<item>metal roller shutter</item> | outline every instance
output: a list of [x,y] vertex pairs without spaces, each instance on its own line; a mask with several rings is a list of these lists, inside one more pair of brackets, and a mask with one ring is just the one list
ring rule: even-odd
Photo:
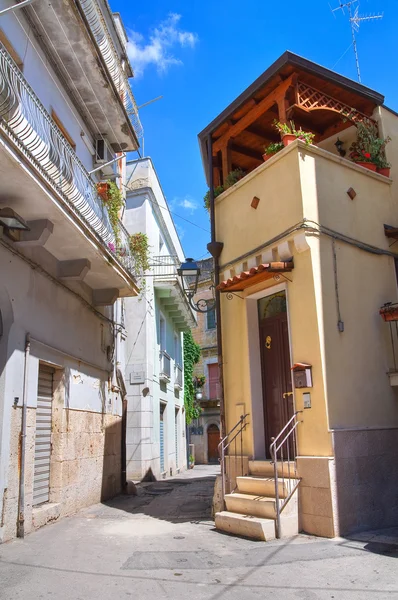
[[52,410],[53,386],[53,381],[54,369],[45,365],[40,364],[39,368],[38,391],[36,417],[35,451],[34,466],[33,505],[37,505],[49,501],[50,462],[51,446]]
[[164,422],[163,418],[164,412],[164,405],[161,405],[160,410],[160,469],[161,473],[163,473],[165,469],[164,452]]

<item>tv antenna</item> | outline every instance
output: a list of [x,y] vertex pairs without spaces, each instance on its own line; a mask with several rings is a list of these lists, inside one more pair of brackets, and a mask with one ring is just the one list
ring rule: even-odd
[[383,18],[383,14],[359,15],[359,0],[349,0],[345,2],[340,0],[338,8],[331,9],[333,14],[340,9],[345,16],[345,8],[348,13],[352,36],[352,45],[354,50],[356,65],[358,80],[361,84],[361,79],[359,61],[356,39],[356,34],[359,30],[361,22],[374,20]]

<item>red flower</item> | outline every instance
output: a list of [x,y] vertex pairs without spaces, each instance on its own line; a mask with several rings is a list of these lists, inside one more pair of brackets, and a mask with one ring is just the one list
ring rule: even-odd
[[367,152],[365,152],[363,153],[365,158],[371,158],[371,154]]

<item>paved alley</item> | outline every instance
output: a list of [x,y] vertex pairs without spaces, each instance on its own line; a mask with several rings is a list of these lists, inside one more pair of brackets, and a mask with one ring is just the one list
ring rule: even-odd
[[73,600],[143,599],[244,600],[271,598],[278,600],[367,600],[398,599],[398,538],[379,535],[359,535],[356,540],[327,540],[301,535],[292,540],[263,543],[223,535],[215,531],[210,515],[214,480],[219,467],[198,467],[171,480],[145,484],[136,496],[121,496],[106,504],[98,504],[26,537],[0,546],[0,598],[6,600],[36,600],[40,599]]

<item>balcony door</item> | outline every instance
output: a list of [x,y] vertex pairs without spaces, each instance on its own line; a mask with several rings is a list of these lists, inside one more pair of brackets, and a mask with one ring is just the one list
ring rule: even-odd
[[[293,403],[288,327],[285,291],[258,300],[260,348],[264,413],[264,429],[266,452],[266,456],[270,457],[269,450],[272,439],[277,436],[293,415],[294,408]],[[293,444],[290,445],[289,452],[290,457],[294,457]],[[285,453],[287,457],[287,447]]]

